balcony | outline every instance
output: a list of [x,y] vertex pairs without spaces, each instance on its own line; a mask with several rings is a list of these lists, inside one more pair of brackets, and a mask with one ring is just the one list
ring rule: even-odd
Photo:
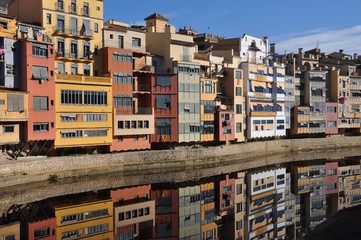
[[60,11],[64,11],[64,3],[62,2],[56,2],[55,5],[55,10]]
[[155,67],[147,64],[134,64],[133,68],[133,72],[141,72],[150,73],[154,73],[155,69],[153,68]]
[[270,98],[270,99],[272,98],[272,94],[271,93],[259,92],[248,92],[248,96],[250,97],[265,98]]
[[168,68],[164,67],[155,67],[155,69],[154,69],[156,74],[177,74],[178,72],[178,71],[177,67]]
[[276,116],[276,112],[266,112],[254,111],[250,111],[250,116],[253,117],[263,117]]
[[67,52],[63,52],[57,51],[56,54],[56,60],[67,61],[77,62],[84,63],[92,63],[94,60],[89,55],[91,54],[83,54]]
[[89,7],[87,7],[83,8],[85,7],[81,8],[81,14],[85,16],[90,16],[90,11]]
[[273,76],[271,76],[261,75],[256,73],[250,72],[249,75],[249,79],[252,80],[260,81],[265,82],[272,82],[273,80]]
[[98,85],[111,86],[112,84],[112,79],[107,77],[89,76],[77,75],[57,74],[56,77],[56,82],[62,83],[79,84],[94,85]]
[[77,14],[78,12],[78,6],[77,8],[76,4],[72,4],[68,6],[68,10],[70,13]]
[[138,83],[136,82],[134,82],[133,87],[133,93],[146,94],[150,94],[151,92],[151,85],[136,84]]
[[78,29],[80,28],[68,28],[58,27],[54,27],[53,30],[53,35],[58,36],[74,38],[86,40],[92,40],[94,39],[93,35],[93,31],[89,29],[87,30],[83,29],[85,28]]
[[191,62],[192,62],[193,58],[193,56],[191,55],[180,55],[180,61]]

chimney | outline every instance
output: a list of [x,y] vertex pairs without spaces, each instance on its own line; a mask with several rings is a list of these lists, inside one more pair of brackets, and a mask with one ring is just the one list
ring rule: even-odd
[[340,49],[339,52],[341,54],[343,54],[344,50],[342,49]]
[[276,53],[276,44],[275,43],[271,43],[270,46],[270,53],[272,54]]
[[354,53],[354,60],[357,60],[358,58],[358,54],[356,53]]

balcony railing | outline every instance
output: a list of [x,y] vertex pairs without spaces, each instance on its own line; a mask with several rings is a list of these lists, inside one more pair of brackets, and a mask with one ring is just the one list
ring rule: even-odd
[[90,16],[90,11],[89,7],[87,8],[83,8],[85,7],[81,8],[81,14],[85,16]]
[[178,71],[177,67],[168,68],[164,67],[155,67],[155,73],[160,74],[177,74],[178,72]]
[[151,72],[153,73],[154,71],[154,67],[150,65],[144,64],[134,64],[133,68],[135,72],[136,71],[140,71]]
[[88,54],[82,54],[69,52],[65,52],[57,51],[56,53],[56,57],[57,59],[62,58],[64,58],[76,60],[80,61],[89,62],[93,61],[92,56],[91,58],[90,53]]
[[193,55],[181,55],[180,58],[181,61],[192,62],[193,57],[191,56]]
[[68,11],[71,13],[77,13],[78,11],[78,7],[74,4],[72,4],[68,6]]
[[133,86],[133,92],[151,92],[151,85],[135,84]]
[[93,31],[89,29],[79,28],[68,28],[58,27],[54,27],[53,32],[57,35],[66,35],[80,38],[85,39],[92,39],[93,37]]
[[57,74],[56,82],[78,82],[84,84],[95,84],[108,85],[112,85],[112,79],[107,77],[91,76],[76,75],[62,74]]

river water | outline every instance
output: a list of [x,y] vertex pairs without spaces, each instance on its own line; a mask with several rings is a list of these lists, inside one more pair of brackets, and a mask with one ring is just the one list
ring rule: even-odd
[[[348,231],[350,237],[342,238],[335,233],[327,238],[323,231],[341,229],[339,222],[332,216],[341,216],[342,222],[352,218],[349,209],[355,209],[361,202],[361,177],[360,160],[361,151],[356,148],[323,152],[299,153],[291,156],[283,155],[268,156],[265,165],[246,170],[236,160],[231,165],[196,169],[180,169],[176,171],[148,172],[124,172],[64,179],[50,178],[46,181],[6,188],[0,188],[0,209],[2,213],[0,220],[0,239],[161,239],[235,239],[239,240],[256,239],[353,239],[352,230]],[[337,222],[338,227],[331,227]]]

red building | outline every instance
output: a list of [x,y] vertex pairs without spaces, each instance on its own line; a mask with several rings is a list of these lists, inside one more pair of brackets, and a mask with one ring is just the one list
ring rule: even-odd
[[19,59],[18,61],[21,90],[28,93],[28,121],[25,125],[22,138],[25,144],[22,150],[28,150],[28,155],[46,154],[49,149],[53,146],[55,138],[55,94],[54,63],[55,57],[53,44],[47,40],[46,36],[41,34],[42,29],[36,26],[19,23],[19,30],[20,34],[18,44],[18,49],[16,49]]
[[177,75],[175,70],[170,69],[166,69],[155,67],[155,76],[152,80],[152,100],[154,104],[155,114],[155,133],[151,137],[151,143],[174,142],[178,142],[178,80]]
[[326,102],[325,105],[326,109],[325,120],[326,121],[325,128],[325,134],[337,134],[338,132],[338,106],[337,102]]
[[179,194],[178,189],[167,189],[163,188],[159,189],[152,186],[153,188],[151,191],[151,199],[156,201],[155,202],[156,215],[155,217],[156,221],[155,226],[155,231],[152,239],[158,239],[177,240],[179,235],[179,225],[178,227],[179,219]]
[[147,64],[147,59],[148,53],[118,48],[104,47],[99,52],[100,60],[103,64],[103,69],[100,70],[100,74],[106,74],[112,77],[113,81],[113,141],[109,151],[124,151],[131,150],[150,149],[150,135],[154,133],[154,117],[151,94],[152,70],[151,66]]
[[56,217],[48,219],[32,222],[27,225],[28,239],[29,240],[41,239],[44,240],[55,240],[56,238],[55,230],[56,228]]

